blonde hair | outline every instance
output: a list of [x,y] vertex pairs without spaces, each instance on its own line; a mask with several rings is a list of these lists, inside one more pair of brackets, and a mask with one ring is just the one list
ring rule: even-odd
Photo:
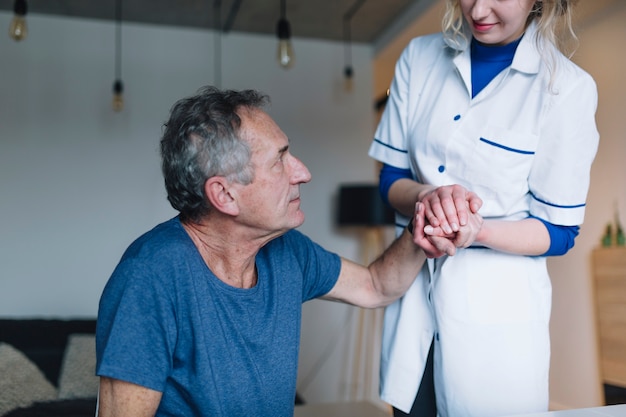
[[[551,45],[566,56],[571,58],[577,47],[577,37],[573,29],[572,20],[573,14],[572,10],[577,0],[536,0],[526,22],[526,26],[535,21],[537,25],[537,35],[535,40],[537,47],[548,66],[551,76],[551,85],[556,71],[556,60],[555,51],[547,46]],[[469,41],[468,37],[469,31],[461,10],[460,0],[446,0],[446,7],[442,23],[442,31],[449,44],[459,47]]]

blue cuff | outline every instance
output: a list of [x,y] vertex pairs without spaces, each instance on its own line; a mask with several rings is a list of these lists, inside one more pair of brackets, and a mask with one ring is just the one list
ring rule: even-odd
[[529,216],[529,218],[533,218],[542,222],[547,229],[550,237],[550,248],[541,256],[558,256],[563,255],[569,251],[574,245],[574,241],[579,232],[580,226],[566,226],[556,225],[534,216]]
[[410,169],[402,169],[392,166],[384,164],[381,169],[379,175],[379,191],[384,202],[389,205],[388,196],[389,190],[394,182],[400,179],[404,178],[411,179],[413,178]]

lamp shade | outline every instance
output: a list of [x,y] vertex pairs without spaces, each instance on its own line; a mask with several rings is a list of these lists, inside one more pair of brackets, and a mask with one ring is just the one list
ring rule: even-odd
[[340,186],[339,195],[339,209],[338,224],[341,226],[374,226],[391,225],[395,223],[395,214],[393,209],[383,201],[378,189],[378,185],[372,184],[346,184]]

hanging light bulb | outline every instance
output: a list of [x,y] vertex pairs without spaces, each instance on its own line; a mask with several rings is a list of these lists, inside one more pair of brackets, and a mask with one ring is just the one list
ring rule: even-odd
[[353,68],[350,64],[344,68],[344,87],[347,92],[351,92],[353,89],[353,79],[354,73]]
[[291,32],[290,25],[286,17],[286,0],[281,0],[281,16],[277,25],[277,34],[279,41],[277,58],[280,65],[284,68],[290,68],[293,66],[295,57],[293,47],[291,41]]
[[123,88],[123,83],[120,79],[116,79],[113,85],[113,94],[112,107],[114,111],[118,112],[123,110],[124,104],[123,92],[124,86]]
[[289,68],[293,66],[294,60],[294,52],[290,37],[290,27],[289,22],[285,19],[281,18],[278,23],[278,38],[279,36],[278,53],[277,58],[280,65],[285,68]]
[[115,80],[113,84],[113,92],[112,109],[117,112],[123,111],[124,103],[123,93],[124,87],[121,77],[121,56],[122,40],[121,27],[122,23],[121,0],[116,0],[116,21],[115,44]]
[[25,17],[27,13],[27,5],[26,0],[15,0],[14,5],[14,16],[10,24],[9,33],[10,37],[17,41],[25,39],[28,31]]
[[350,22],[351,16],[349,17],[344,16],[344,51],[345,55],[344,78],[344,87],[345,91],[350,92],[353,90],[353,82],[354,70],[352,65],[351,44],[351,27]]
[[353,88],[354,70],[352,63],[352,55],[351,51],[352,41],[351,20],[356,13],[366,0],[356,0],[352,6],[346,12],[343,17],[343,28],[345,57],[344,76],[344,87],[347,92],[351,92]]

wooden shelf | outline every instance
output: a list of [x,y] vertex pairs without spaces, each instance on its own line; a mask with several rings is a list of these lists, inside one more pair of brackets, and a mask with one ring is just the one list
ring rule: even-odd
[[601,370],[604,382],[609,384],[626,387],[626,247],[602,247],[592,251],[592,265],[595,293],[595,299],[599,338]]

